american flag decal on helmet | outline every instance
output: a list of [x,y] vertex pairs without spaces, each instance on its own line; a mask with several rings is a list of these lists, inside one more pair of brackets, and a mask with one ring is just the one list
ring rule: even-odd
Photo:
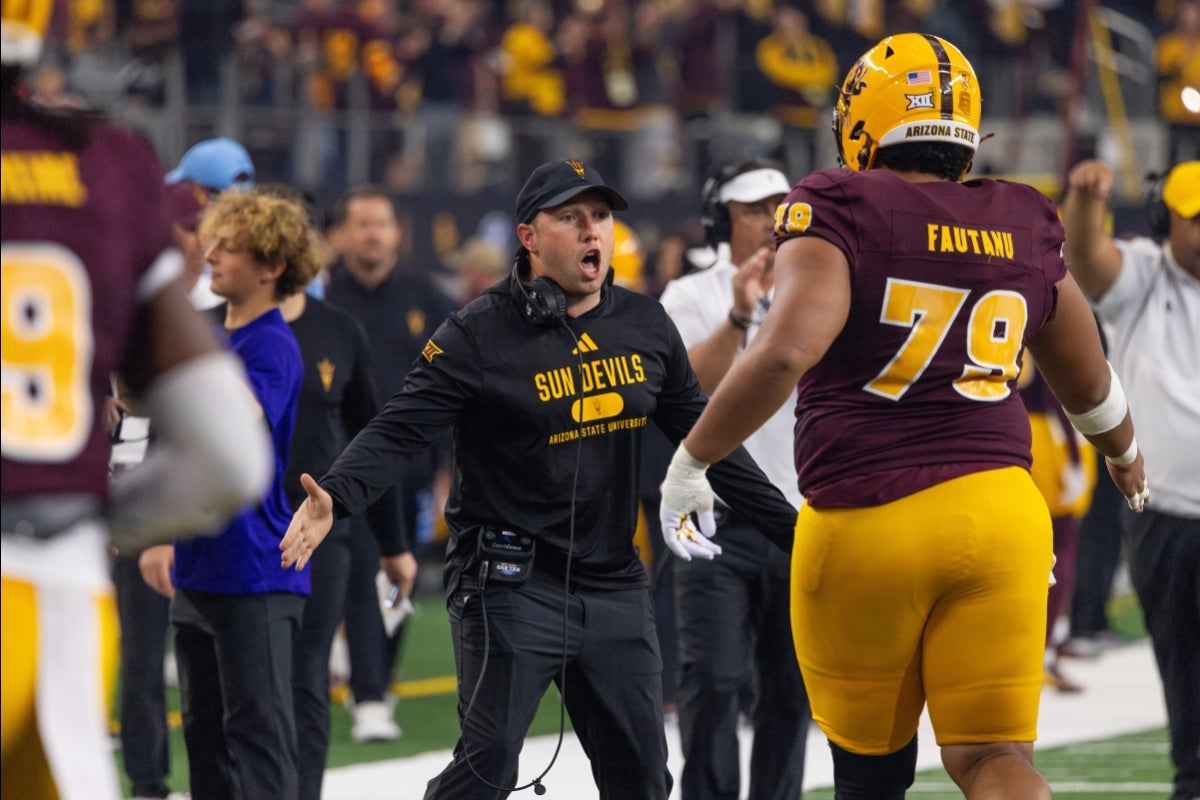
[[927,69],[911,71],[906,73],[907,85],[927,85],[932,83],[932,79],[931,70]]

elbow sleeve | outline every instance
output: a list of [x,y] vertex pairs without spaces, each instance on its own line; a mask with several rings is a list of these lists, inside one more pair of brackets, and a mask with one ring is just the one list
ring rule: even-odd
[[156,379],[147,394],[147,407],[158,438],[143,465],[118,475],[109,519],[117,549],[134,551],[178,537],[217,532],[227,520],[243,508],[258,501],[272,478],[274,451],[259,412],[247,392],[241,364],[231,353],[214,353],[182,364]]

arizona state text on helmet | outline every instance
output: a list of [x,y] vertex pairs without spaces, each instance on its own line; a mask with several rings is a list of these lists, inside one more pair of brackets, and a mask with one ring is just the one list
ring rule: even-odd
[[856,171],[865,171],[872,167],[878,148],[906,142],[943,142],[961,145],[974,152],[978,146],[981,98],[976,74],[968,60],[954,45],[931,34],[905,33],[886,38],[863,55],[851,69],[843,84],[834,110],[833,125],[840,163]]

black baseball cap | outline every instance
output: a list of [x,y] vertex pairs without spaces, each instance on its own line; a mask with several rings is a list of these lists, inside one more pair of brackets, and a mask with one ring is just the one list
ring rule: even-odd
[[533,171],[518,194],[516,205],[516,218],[518,223],[530,223],[541,209],[555,207],[588,190],[596,190],[604,195],[611,209],[622,210],[629,208],[626,200],[614,189],[606,185],[601,175],[593,168],[586,166],[583,161],[576,159],[566,159],[549,162],[540,166]]

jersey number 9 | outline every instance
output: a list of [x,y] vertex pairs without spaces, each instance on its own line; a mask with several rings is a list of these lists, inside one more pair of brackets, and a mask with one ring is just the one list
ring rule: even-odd
[[0,277],[0,307],[2,311],[2,366],[0,370],[2,451],[5,458],[35,462],[66,462],[77,456],[87,442],[95,414],[89,384],[94,347],[91,323],[91,292],[87,269],[74,252],[60,245],[48,243],[5,243],[2,249],[2,273]]

